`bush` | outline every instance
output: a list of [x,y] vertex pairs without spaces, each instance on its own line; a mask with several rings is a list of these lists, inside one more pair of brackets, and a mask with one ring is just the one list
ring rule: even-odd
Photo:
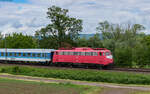
[[113,83],[126,84],[140,84],[149,85],[150,83],[150,75],[148,74],[137,74],[133,73],[119,72],[113,72],[93,70],[85,70],[63,69],[46,69],[40,68],[24,67],[1,67],[1,71],[0,72],[7,73],[23,75],[31,76],[44,77],[58,78],[65,79],[77,80],[86,81],[103,82]]

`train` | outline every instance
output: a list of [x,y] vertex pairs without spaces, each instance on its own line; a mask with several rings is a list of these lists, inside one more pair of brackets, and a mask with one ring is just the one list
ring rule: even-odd
[[32,62],[46,64],[60,64],[60,65],[65,63],[66,64],[70,65],[75,64],[93,65],[102,66],[107,66],[112,65],[114,64],[113,57],[110,50],[109,50],[105,48],[99,48],[81,47],[74,48],[76,47],[72,48],[59,48],[58,50],[52,49],[0,49],[0,61],[5,62],[28,62],[28,63]]

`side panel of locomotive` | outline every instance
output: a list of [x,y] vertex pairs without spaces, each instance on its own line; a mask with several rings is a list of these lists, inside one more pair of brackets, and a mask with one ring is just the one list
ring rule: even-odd
[[114,63],[113,62],[112,56],[110,51],[106,49],[103,49],[95,50],[91,48],[74,48],[76,49],[68,50],[58,50],[54,52],[53,61],[53,63],[59,62],[72,63],[83,63],[94,64],[109,65],[110,63]]

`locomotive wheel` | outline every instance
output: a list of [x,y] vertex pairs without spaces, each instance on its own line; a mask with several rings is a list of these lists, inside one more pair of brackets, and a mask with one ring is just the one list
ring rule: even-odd
[[84,67],[87,69],[90,67],[87,65]]
[[99,65],[96,67],[100,70],[102,70],[103,69],[101,65]]

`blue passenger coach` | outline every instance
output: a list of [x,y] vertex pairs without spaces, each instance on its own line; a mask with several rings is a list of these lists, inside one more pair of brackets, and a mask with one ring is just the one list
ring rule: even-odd
[[26,61],[41,62],[50,62],[52,57],[52,52],[55,50],[51,49],[0,49],[0,60],[13,61]]

